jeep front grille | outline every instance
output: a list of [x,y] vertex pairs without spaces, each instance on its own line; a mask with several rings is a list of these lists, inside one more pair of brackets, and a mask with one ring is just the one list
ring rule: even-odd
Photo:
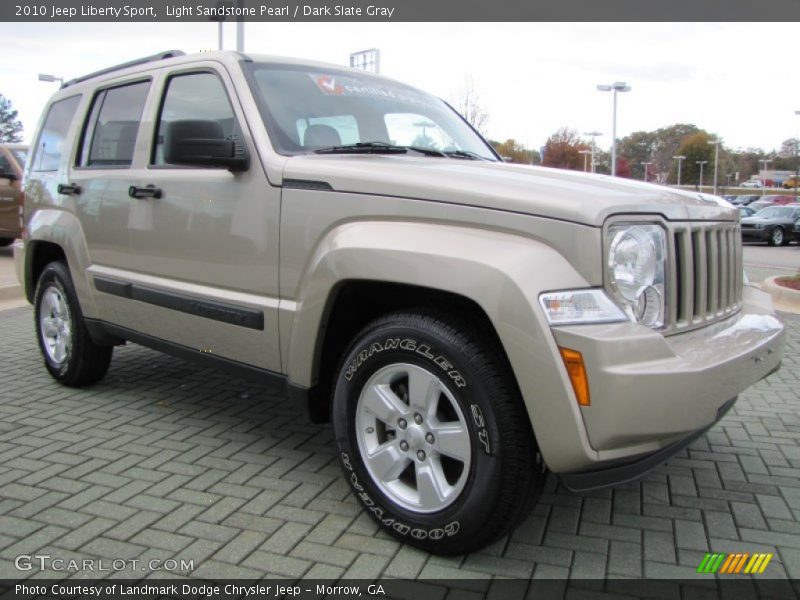
[[729,316],[739,310],[741,303],[743,275],[741,233],[739,224],[734,222],[705,223],[701,222],[671,223],[670,262],[673,267],[670,272],[667,333],[689,330]]

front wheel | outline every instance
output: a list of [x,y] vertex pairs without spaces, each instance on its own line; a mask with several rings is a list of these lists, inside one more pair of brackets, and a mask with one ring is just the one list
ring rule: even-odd
[[785,241],[785,236],[784,231],[782,227],[779,226],[774,228],[771,232],[767,243],[771,246],[779,246],[784,245]]
[[463,554],[484,546],[504,535],[525,517],[546,474],[522,400],[499,343],[488,335],[454,319],[445,320],[425,312],[390,314],[371,323],[354,339],[339,370],[333,400],[333,421],[341,462],[352,489],[366,510],[392,535],[415,546],[441,554]]
[[38,280],[34,301],[34,315],[37,337],[46,368],[52,377],[64,385],[75,387],[85,386],[100,380],[108,370],[113,350],[112,346],[98,346],[92,341],[85,324],[68,268],[63,262],[53,262],[46,266]]
[[10,245],[14,242],[14,238],[0,238],[0,247],[6,247]]

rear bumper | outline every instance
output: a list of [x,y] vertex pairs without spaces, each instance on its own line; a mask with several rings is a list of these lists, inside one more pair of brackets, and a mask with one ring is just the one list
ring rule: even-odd
[[625,483],[639,478],[658,467],[702,435],[717,423],[731,409],[737,398],[733,398],[724,404],[718,409],[716,418],[712,423],[658,450],[625,460],[611,461],[607,463],[586,471],[560,474],[560,479],[567,488],[574,492],[584,492]]

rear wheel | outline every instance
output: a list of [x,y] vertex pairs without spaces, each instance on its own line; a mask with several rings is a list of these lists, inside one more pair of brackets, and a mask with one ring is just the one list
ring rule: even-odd
[[768,244],[771,246],[780,246],[785,244],[786,242],[785,234],[783,228],[777,225],[770,233],[768,240]]
[[46,368],[53,378],[67,386],[79,387],[94,383],[102,379],[109,367],[113,350],[112,346],[99,346],[93,343],[87,330],[67,266],[62,262],[53,262],[46,266],[38,280],[34,301],[34,316],[38,342]]
[[374,321],[357,335],[339,369],[333,400],[334,429],[345,474],[360,503],[392,535],[419,548],[443,554],[462,554],[479,548],[504,535],[526,516],[545,473],[519,392],[501,348],[493,338],[455,320],[420,311],[392,314]]

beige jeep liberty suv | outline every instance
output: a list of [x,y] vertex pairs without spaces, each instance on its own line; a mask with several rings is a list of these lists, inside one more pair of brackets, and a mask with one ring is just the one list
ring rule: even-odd
[[571,489],[581,491],[631,480],[657,467],[723,417],[741,392],[779,367],[784,333],[768,296],[744,282],[738,211],[720,199],[606,176],[507,164],[445,101],[381,76],[325,64],[228,52],[193,55],[170,51],[66,82],[50,101],[39,125],[25,177],[24,235],[15,245],[17,272],[35,308],[36,334],[48,372],[66,386],[88,385],[104,377],[115,345],[131,341],[266,382],[280,382],[316,422],[332,421],[343,473],[362,506],[393,536],[436,553],[466,553],[503,536],[525,517],[549,468]]

